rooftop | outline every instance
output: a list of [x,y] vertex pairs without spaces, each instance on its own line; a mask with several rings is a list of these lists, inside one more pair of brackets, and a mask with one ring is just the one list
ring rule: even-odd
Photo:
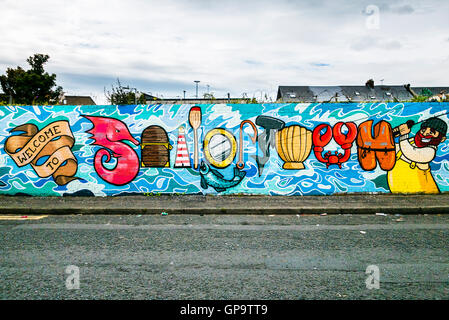
[[[410,101],[414,96],[402,85],[382,85],[372,88],[365,86],[356,86],[345,85],[341,86],[278,86],[277,102],[305,102],[309,103],[318,102],[362,102],[371,101],[375,102],[382,101]],[[434,95],[444,92],[449,93],[449,87],[411,87],[418,95],[428,89]]]

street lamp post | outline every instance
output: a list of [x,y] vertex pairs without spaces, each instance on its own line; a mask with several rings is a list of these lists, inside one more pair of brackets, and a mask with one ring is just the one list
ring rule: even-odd
[[198,100],[198,84],[201,82],[198,80],[193,81],[196,83],[196,97]]

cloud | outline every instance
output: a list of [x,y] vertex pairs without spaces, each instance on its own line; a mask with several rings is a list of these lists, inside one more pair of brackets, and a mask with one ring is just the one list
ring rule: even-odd
[[402,48],[402,45],[400,41],[396,40],[393,40],[383,39],[369,36],[367,37],[360,38],[356,40],[351,44],[351,48],[356,51],[359,51],[375,49],[394,50],[398,50]]
[[411,14],[415,12],[414,8],[410,5],[402,5],[404,6],[395,7],[391,8],[391,12],[402,15]]
[[401,49],[402,47],[402,43],[396,40],[392,40],[384,43],[382,45],[383,48],[389,50],[394,50]]
[[[442,83],[446,78],[445,71],[437,66],[447,58],[446,42],[441,40],[441,34],[448,34],[447,13],[449,9],[449,2],[438,0],[419,1],[415,0],[392,0],[387,2],[379,0],[280,0],[275,2],[268,0],[229,0],[225,1],[211,0],[188,1],[178,0],[157,1],[153,0],[108,1],[104,0],[89,1],[85,0],[62,1],[2,0],[0,28],[6,32],[0,32],[0,75],[9,67],[19,65],[26,67],[26,58],[37,52],[50,54],[48,71],[57,74],[58,84],[71,94],[92,94],[104,101],[103,88],[111,85],[119,77],[124,84],[167,97],[182,96],[185,89],[188,97],[195,96],[195,80],[200,80],[200,95],[205,92],[207,84],[216,97],[224,97],[229,92],[234,96],[241,96],[244,91],[251,97],[263,91],[275,98],[278,86],[287,83],[301,85],[333,85],[366,81],[367,74],[384,77],[386,83],[403,82],[403,77],[416,84],[429,85]],[[366,28],[367,15],[361,14],[371,3],[380,7],[380,29],[372,31]]]
[[327,63],[311,63],[310,65],[317,67],[328,67],[331,65]]
[[251,60],[245,60],[245,63],[249,65],[258,66],[264,65],[263,64],[263,63],[259,61]]
[[[377,4],[372,4],[379,8],[379,12],[382,13],[389,13],[401,15],[406,15],[411,14],[415,12],[415,10],[413,6],[409,4],[401,5],[403,4],[393,4],[393,5],[385,3],[381,3]],[[365,8],[362,12],[363,14],[368,15],[368,16],[373,14],[373,12],[368,12]]]

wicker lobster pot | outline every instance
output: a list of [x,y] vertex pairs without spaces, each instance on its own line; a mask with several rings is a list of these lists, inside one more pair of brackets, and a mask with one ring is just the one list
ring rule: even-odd
[[158,126],[150,126],[143,131],[141,141],[142,153],[141,151],[142,167],[170,167],[170,150],[172,149],[172,145],[170,145],[167,133],[162,127]]
[[312,131],[300,126],[289,126],[277,132],[276,139],[276,148],[281,159],[285,162],[282,168],[289,170],[301,170],[306,168],[303,163],[309,156],[312,149]]

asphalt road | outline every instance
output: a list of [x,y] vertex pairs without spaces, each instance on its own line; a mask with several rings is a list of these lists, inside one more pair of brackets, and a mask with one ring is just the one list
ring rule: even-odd
[[[0,220],[0,299],[243,299],[445,299],[449,299],[449,216],[369,216],[351,215],[321,216],[241,216],[159,215],[75,216],[51,216],[40,220],[22,221]],[[68,290],[66,286],[66,267],[72,265],[79,267],[79,289]],[[369,290],[366,285],[368,265],[378,265],[380,273],[379,289]]]

